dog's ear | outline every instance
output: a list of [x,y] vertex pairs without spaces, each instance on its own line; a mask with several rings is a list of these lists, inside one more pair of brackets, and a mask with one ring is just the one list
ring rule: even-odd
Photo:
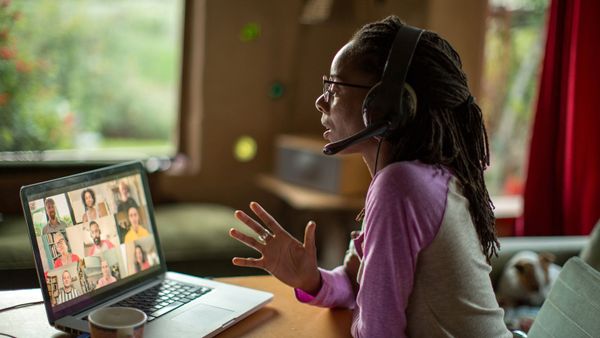
[[542,252],[538,254],[540,265],[541,266],[544,273],[544,281],[546,285],[549,283],[550,279],[549,273],[549,269],[550,265],[554,262],[556,257],[552,254],[548,252]]
[[539,261],[542,267],[545,271],[547,271],[550,264],[554,262],[556,258],[552,253],[546,252],[542,252],[538,254],[539,260]]

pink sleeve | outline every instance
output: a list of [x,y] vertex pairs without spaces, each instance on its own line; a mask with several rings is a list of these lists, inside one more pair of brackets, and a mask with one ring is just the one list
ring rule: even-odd
[[367,198],[362,266],[363,270],[360,281],[360,288],[356,300],[359,311],[352,325],[352,333],[354,337],[404,337],[407,324],[406,310],[412,289],[418,254],[424,248],[431,242],[437,233],[445,208],[448,176],[444,175],[428,180],[426,184],[412,173],[401,167],[396,172],[390,171],[383,177],[376,178],[369,191]]
[[295,294],[297,299],[301,302],[322,307],[335,308],[333,307],[349,308],[351,309],[355,307],[355,296],[350,282],[342,265],[330,271],[319,268],[322,282],[319,292],[314,296],[300,289],[294,289]]

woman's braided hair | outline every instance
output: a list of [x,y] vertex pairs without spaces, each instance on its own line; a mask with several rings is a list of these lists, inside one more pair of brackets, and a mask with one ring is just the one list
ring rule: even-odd
[[[450,169],[462,185],[463,193],[469,202],[469,211],[484,252],[489,262],[492,256],[497,255],[499,244],[495,232],[495,219],[493,213],[493,206],[484,182],[483,172],[489,164],[489,149],[486,131],[479,106],[473,102],[459,56],[446,40],[431,31],[424,31],[416,47],[407,76],[406,82],[412,86],[417,96],[417,110],[413,119],[386,138],[392,145],[393,161],[403,161],[418,160],[424,163],[443,166]],[[397,16],[389,16],[383,20],[365,25],[352,38],[353,46],[350,52],[364,72],[377,75],[376,81],[381,77],[388,54],[397,32],[403,23]]]

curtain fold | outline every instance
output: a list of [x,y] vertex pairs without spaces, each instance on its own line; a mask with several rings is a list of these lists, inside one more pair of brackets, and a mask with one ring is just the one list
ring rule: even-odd
[[580,0],[553,0],[550,6],[546,46],[536,111],[530,146],[527,178],[524,195],[524,211],[515,231],[519,235],[587,235],[600,217],[600,64],[596,61],[600,59],[600,1]]

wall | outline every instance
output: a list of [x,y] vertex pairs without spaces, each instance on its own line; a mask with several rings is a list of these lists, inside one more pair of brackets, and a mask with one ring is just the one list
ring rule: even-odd
[[474,97],[478,97],[481,92],[481,83],[483,68],[484,46],[484,42],[486,30],[486,20],[488,8],[488,2],[481,0],[455,0],[451,1],[443,0],[429,0],[428,23],[428,29],[437,32],[447,39],[457,51],[461,57],[463,65],[463,69],[467,75],[470,89]]
[[[291,53],[295,51],[298,27],[296,23],[302,1],[260,1],[227,0],[223,1],[194,1],[194,33],[192,39],[196,49],[189,52],[193,55],[191,62],[198,73],[188,74],[188,92],[185,96],[184,108],[190,123],[184,122],[182,127],[187,135],[194,135],[193,145],[184,142],[189,158],[185,172],[167,173],[159,177],[159,188],[163,201],[178,201],[187,200],[215,202],[240,207],[255,195],[254,178],[255,174],[269,168],[272,160],[271,151],[274,135],[281,130],[292,102],[290,93],[294,91],[291,79],[293,72]],[[240,135],[249,135],[256,139],[258,146],[257,156],[253,161],[242,163],[233,158],[233,146]],[[241,42],[240,33],[246,23],[259,23],[261,33],[255,41]],[[279,100],[270,99],[269,93],[271,86],[276,81],[286,84],[286,94]]]

